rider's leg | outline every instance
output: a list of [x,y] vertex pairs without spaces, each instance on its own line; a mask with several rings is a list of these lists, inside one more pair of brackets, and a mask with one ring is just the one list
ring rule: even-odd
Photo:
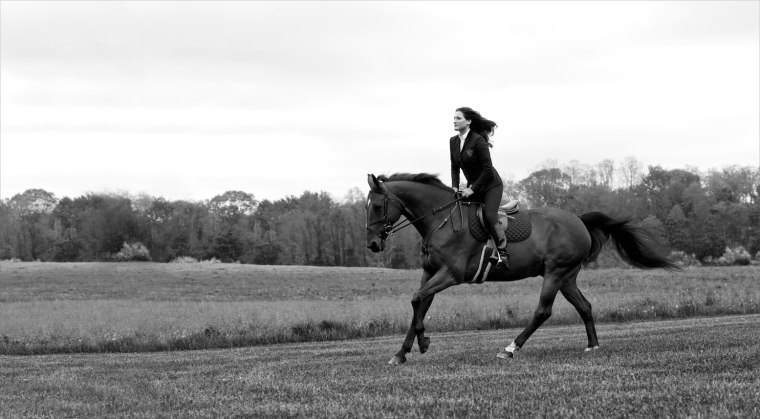
[[483,199],[484,206],[483,213],[484,223],[488,229],[491,236],[494,240],[500,257],[500,266],[505,269],[509,269],[507,245],[507,241],[504,229],[498,219],[498,210],[502,195],[503,189],[502,185],[490,189],[485,192]]

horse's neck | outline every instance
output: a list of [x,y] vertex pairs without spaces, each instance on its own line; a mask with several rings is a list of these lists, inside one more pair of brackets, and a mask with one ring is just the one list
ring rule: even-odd
[[433,215],[433,210],[437,209],[453,200],[453,192],[449,193],[441,189],[434,186],[419,184],[412,182],[399,182],[398,186],[390,188],[393,193],[401,200],[409,212],[409,221],[424,217],[415,223],[414,226],[423,238],[423,239],[439,225],[442,218],[449,214],[449,209],[445,208]]

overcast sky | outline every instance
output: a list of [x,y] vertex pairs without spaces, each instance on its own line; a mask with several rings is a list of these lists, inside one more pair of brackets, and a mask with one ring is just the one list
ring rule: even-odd
[[0,8],[0,197],[7,198],[33,187],[73,198],[89,192],[145,193],[170,199],[205,200],[229,190],[242,190],[271,201],[307,191],[326,191],[341,200],[353,186],[366,190],[366,173],[431,172],[449,184],[448,138],[454,134],[452,122],[455,108],[468,105],[498,123],[491,156],[501,176],[520,181],[548,159],[591,164],[633,156],[646,166],[716,168],[734,165],[757,167],[760,162],[760,1],[588,2],[215,2],[207,1],[136,2],[2,1]]

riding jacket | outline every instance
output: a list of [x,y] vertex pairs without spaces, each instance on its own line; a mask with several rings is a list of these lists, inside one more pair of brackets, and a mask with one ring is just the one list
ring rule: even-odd
[[467,186],[472,189],[474,193],[479,194],[494,187],[503,185],[500,176],[493,166],[491,161],[488,141],[482,136],[470,130],[460,151],[460,139],[458,135],[451,137],[450,142],[451,169],[452,185],[453,189],[458,189],[460,182],[460,169],[464,174],[467,181]]

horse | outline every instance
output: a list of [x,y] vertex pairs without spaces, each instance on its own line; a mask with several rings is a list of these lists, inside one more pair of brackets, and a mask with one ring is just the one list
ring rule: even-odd
[[[604,244],[611,239],[622,260],[637,268],[676,270],[680,269],[660,252],[660,245],[651,233],[642,227],[631,217],[613,217],[598,211],[584,213],[579,216],[558,208],[542,207],[527,209],[532,227],[529,237],[521,242],[509,244],[510,266],[508,270],[494,268],[489,270],[485,281],[503,282],[541,276],[543,280],[537,307],[529,323],[515,339],[496,355],[502,359],[512,358],[528,339],[551,315],[555,297],[559,291],[577,311],[584,323],[588,340],[587,352],[599,348],[591,305],[578,288],[576,279],[580,269],[596,260]],[[388,363],[392,365],[404,364],[416,338],[420,354],[424,354],[430,347],[430,338],[425,335],[424,318],[436,294],[454,285],[473,282],[472,273],[477,267],[480,272],[484,261],[484,244],[472,235],[466,222],[469,212],[474,210],[475,205],[464,205],[461,198],[455,199],[454,190],[429,173],[397,173],[389,177],[368,175],[369,192],[366,205],[367,221],[367,248],[374,253],[384,251],[386,239],[400,227],[396,224],[404,215],[406,226],[413,225],[422,238],[422,275],[420,287],[413,295],[411,301],[413,312],[411,325],[400,349]]]

